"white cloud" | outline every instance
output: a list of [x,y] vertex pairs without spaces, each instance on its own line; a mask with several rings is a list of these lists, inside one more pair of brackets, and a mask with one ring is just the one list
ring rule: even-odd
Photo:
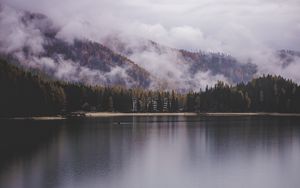
[[25,26],[25,24],[21,22],[20,17],[23,15],[19,12],[6,6],[1,7],[0,16],[0,50],[8,53],[21,51],[25,47],[29,47],[32,52],[36,54],[43,51],[43,38],[41,35],[40,31],[36,29],[33,25],[29,25]]
[[[101,42],[109,35],[118,35],[132,43],[139,43],[138,38],[149,39],[171,47],[192,50],[200,50],[226,53],[238,58],[242,63],[250,59],[257,64],[261,73],[279,74],[291,77],[300,82],[295,70],[300,64],[296,62],[285,68],[278,66],[278,61],[274,56],[274,51],[282,49],[300,50],[300,0],[254,0],[250,1],[240,0],[134,0],[121,0],[117,1],[105,0],[51,0],[2,0],[2,2],[11,6],[45,14],[62,27],[57,36],[71,42],[73,38],[82,37]],[[188,79],[205,83],[205,80],[213,79],[209,73],[204,73],[196,78],[190,78],[184,79],[186,70],[184,66],[177,67],[176,62],[181,59],[171,54],[157,54],[150,50],[140,54],[134,54],[130,57],[146,69],[152,71],[164,79],[174,77],[173,85],[181,84],[185,85]],[[41,48],[42,40],[38,37],[39,33],[33,29],[27,29],[15,27],[16,21],[13,16],[5,16],[6,22],[0,23],[5,25],[1,25],[0,38],[2,44],[10,43],[6,50],[17,50],[21,44],[29,43],[37,53]],[[6,41],[5,36],[16,36],[12,41]],[[225,79],[220,75],[216,75],[218,79]],[[11,26],[11,31],[3,29]],[[33,38],[29,36],[38,36]]]
[[[300,50],[299,44],[300,42],[299,33],[300,13],[300,2],[296,0],[255,0],[246,2],[243,0],[184,0],[121,0],[116,2],[107,0],[68,0],[64,1],[56,0],[49,1],[45,0],[2,0],[5,2],[14,6],[44,13],[66,27],[64,29],[67,34],[78,34],[86,37],[99,39],[99,35],[113,31],[120,32],[128,31],[134,35],[145,35],[151,39],[156,39],[160,42],[173,45],[177,48],[188,48],[192,49],[196,48],[204,50],[220,50],[226,52],[231,52],[232,50],[239,49],[242,43],[244,48],[253,48],[253,43],[260,43],[261,46],[265,46],[274,49],[280,49],[284,48],[291,49]],[[135,32],[131,30],[138,26],[143,27]],[[181,42],[173,42],[177,40]]]

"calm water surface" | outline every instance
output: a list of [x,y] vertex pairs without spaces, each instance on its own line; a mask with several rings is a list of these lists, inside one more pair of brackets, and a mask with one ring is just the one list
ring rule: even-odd
[[6,188],[203,188],[300,188],[300,119],[289,117],[167,117],[120,117],[118,118],[100,118],[77,121],[0,121],[0,188]]

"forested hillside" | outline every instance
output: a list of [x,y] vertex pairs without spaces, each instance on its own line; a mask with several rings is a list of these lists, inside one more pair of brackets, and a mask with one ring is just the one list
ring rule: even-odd
[[53,80],[47,78],[36,71],[24,70],[9,63],[4,60],[0,60],[0,117],[64,114],[75,111],[90,111],[131,112],[176,112],[180,111],[199,112],[289,112],[297,113],[300,112],[300,87],[296,84],[279,76],[264,76],[253,80],[246,84],[242,83],[235,86],[230,86],[220,81],[213,87],[207,88],[203,91],[184,94],[177,93],[173,91],[153,91],[136,88],[134,89],[129,89],[118,87],[89,86],[78,83],[70,83]]
[[206,90],[198,93],[191,93],[187,94],[187,110],[190,111],[215,112],[295,112],[300,112],[300,87],[290,80],[287,80],[279,76],[274,76],[268,75],[255,79],[254,79],[246,84],[242,83],[232,87],[222,82],[220,82],[211,88],[206,88]]
[[[201,73],[209,71],[214,75],[222,75],[232,83],[246,82],[251,80],[257,72],[257,66],[250,62],[239,62],[235,57],[221,53],[212,53],[201,51],[197,52],[193,52],[185,50],[172,48],[162,45],[153,41],[140,41],[140,43],[134,45],[125,43],[120,39],[111,37],[107,39],[104,43],[104,45],[125,56],[130,57],[134,60],[137,55],[135,54],[146,54],[150,52],[159,56],[164,57],[164,54],[171,54],[177,56],[177,61],[188,66],[188,76],[194,76],[198,73]],[[134,61],[138,64],[140,62]],[[143,67],[146,69],[148,67]]]
[[[37,33],[30,38],[30,41],[34,41],[35,38],[40,41],[39,46],[37,49],[33,45],[25,44],[16,50],[7,51],[3,46],[0,50],[0,55],[14,58],[23,66],[27,68],[29,67],[41,70],[44,73],[51,77],[66,81],[77,81],[85,84],[96,85],[119,86],[149,88],[151,81],[151,74],[126,57],[116,53],[105,46],[84,38],[67,41],[57,36],[59,32],[59,27],[46,16],[42,14],[26,12],[20,12],[18,23],[25,28],[33,28]],[[1,42],[0,47],[4,45],[6,42]],[[7,43],[11,44],[11,41],[7,40]]]
[[[0,117],[19,116],[44,115],[64,114],[70,112],[82,110],[87,111],[106,111],[129,112],[133,111],[138,112],[150,112],[155,111],[159,112],[166,111],[178,111],[180,106],[183,108],[183,104],[184,96],[170,92],[149,91],[140,89],[127,89],[120,87],[111,87],[89,86],[78,83],[68,83],[59,81],[49,80],[39,73],[30,71],[25,71],[20,68],[8,63],[4,60],[0,60],[0,87],[2,88],[0,94]],[[164,109],[164,107],[162,103],[166,104]]]

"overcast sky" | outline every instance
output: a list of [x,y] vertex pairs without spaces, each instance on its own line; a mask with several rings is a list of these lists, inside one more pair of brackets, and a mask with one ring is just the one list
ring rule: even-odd
[[60,35],[68,35],[68,37],[81,36],[97,40],[108,33],[116,32],[139,36],[154,40],[169,46],[193,50],[218,51],[235,54],[242,49],[246,51],[259,48],[300,50],[300,0],[253,0],[249,1],[241,0],[120,0],[116,1],[108,0],[26,0],[0,0],[7,4],[18,8],[46,14],[64,27]]

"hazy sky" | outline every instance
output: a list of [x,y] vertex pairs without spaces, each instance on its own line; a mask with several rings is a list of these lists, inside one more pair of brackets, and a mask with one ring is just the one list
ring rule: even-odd
[[57,22],[64,26],[64,30],[60,33],[69,37],[76,36],[84,36],[96,40],[109,33],[115,32],[141,36],[174,47],[196,50],[201,49],[207,51],[220,51],[233,54],[240,53],[241,49],[250,50],[259,48],[284,49],[300,50],[300,0],[253,0],[249,1],[241,0],[120,0],[116,1],[108,0],[26,0],[0,0],[10,5],[19,8],[43,13],[49,16]]

